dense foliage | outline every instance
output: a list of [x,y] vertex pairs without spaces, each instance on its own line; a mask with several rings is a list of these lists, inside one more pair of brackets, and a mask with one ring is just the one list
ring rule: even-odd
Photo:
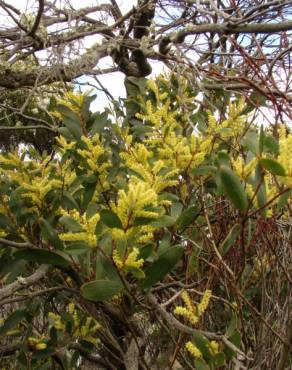
[[1,153],[0,160],[0,262],[2,322],[0,356],[4,369],[78,369],[93,361],[101,369],[284,369],[289,363],[289,311],[291,243],[292,137],[289,127],[284,125],[267,128],[252,121],[252,107],[241,98],[222,92],[212,101],[196,102],[198,96],[185,78],[172,75],[151,80],[127,78],[128,99],[110,111],[91,113],[90,106],[95,97],[89,94],[67,93],[52,114],[63,122],[52,153],[40,153],[27,147]]

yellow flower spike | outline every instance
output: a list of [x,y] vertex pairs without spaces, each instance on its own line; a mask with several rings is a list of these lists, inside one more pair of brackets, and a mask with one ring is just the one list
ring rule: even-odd
[[37,343],[38,343],[39,340],[36,338],[32,337],[28,337],[28,339],[27,340],[29,345],[33,346]]
[[74,313],[75,309],[75,304],[74,303],[70,303],[68,306],[68,310],[69,314],[73,315],[72,314]]
[[185,307],[179,306],[177,306],[174,311],[175,314],[178,315],[185,317],[190,323],[194,325],[198,323],[199,319],[199,317],[195,314],[193,310],[190,310]]
[[83,241],[87,243],[92,248],[96,247],[97,243],[97,238],[95,232],[96,226],[100,219],[100,215],[97,213],[91,217],[87,219],[85,214],[80,214],[77,210],[69,211],[61,210],[62,215],[71,217],[78,222],[81,227],[82,227],[83,231],[74,233],[73,232],[63,233],[59,235],[60,239],[64,241]]
[[185,291],[184,290],[181,294],[181,298],[187,307],[188,310],[193,311],[194,309],[193,304],[192,304],[189,296],[187,292]]
[[137,248],[133,248],[132,253],[131,251],[127,258],[125,262],[125,267],[129,267],[140,268],[142,267],[144,263],[144,259],[141,259],[137,260],[138,254],[139,256],[139,251]]
[[118,268],[119,269],[121,270],[123,268],[124,264],[119,255],[118,251],[116,250],[114,250],[113,253],[112,258],[113,256],[113,260],[115,264]]
[[212,351],[214,355],[218,353],[219,353],[219,346],[218,342],[214,341],[211,341],[209,345],[211,350]]
[[292,188],[292,135],[291,133],[286,136],[286,130],[285,126],[281,126],[279,133],[279,154],[277,160],[282,166],[285,170],[286,176],[283,176],[279,177],[279,181],[280,181],[284,184],[290,188]]
[[47,344],[43,342],[40,342],[36,344],[35,347],[37,350],[43,350],[47,348]]
[[191,354],[193,356],[196,358],[202,358],[202,354],[200,350],[190,341],[185,344],[185,347]]
[[210,299],[212,294],[212,291],[207,289],[204,294],[202,298],[200,304],[199,302],[198,309],[199,315],[202,315],[204,313],[207,308],[209,304]]

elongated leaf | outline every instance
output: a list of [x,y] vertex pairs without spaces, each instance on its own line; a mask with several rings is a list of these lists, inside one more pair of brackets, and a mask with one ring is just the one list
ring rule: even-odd
[[121,283],[121,282],[117,269],[110,260],[109,257],[107,257],[100,253],[98,253],[96,259],[96,279],[99,280],[106,280],[115,281]]
[[199,208],[196,206],[191,206],[182,212],[180,216],[178,218],[176,222],[176,228],[179,230],[183,230],[187,227],[199,216],[200,212]]
[[176,219],[173,217],[167,215],[163,215],[151,223],[152,226],[159,228],[167,227],[171,226],[175,223]]
[[14,311],[5,321],[3,325],[0,328],[0,336],[5,334],[9,331],[16,327],[23,319],[25,317],[26,311],[24,310],[19,309],[19,310]]
[[42,264],[46,264],[55,266],[64,267],[68,267],[71,263],[59,254],[55,252],[47,250],[43,250],[31,249],[29,248],[27,249],[20,250],[14,253],[15,260],[16,259],[20,259],[32,262],[37,262]]
[[248,204],[248,200],[243,186],[236,174],[227,166],[221,166],[219,174],[221,182],[222,187],[225,193],[235,207],[241,211],[246,211]]
[[282,194],[279,198],[278,204],[277,205],[277,209],[278,211],[282,209],[287,203],[290,197],[292,197],[292,189],[290,189],[290,190]]
[[62,242],[54,229],[48,221],[42,218],[40,220],[42,233],[43,237],[48,241],[57,249],[63,250],[63,242]]
[[95,302],[108,300],[112,298],[113,296],[117,294],[122,290],[122,284],[116,281],[104,280],[96,280],[85,284],[81,287],[81,292],[84,298]]
[[209,361],[212,360],[212,356],[213,357],[210,351],[209,345],[209,341],[200,333],[197,331],[195,331],[192,335],[193,342],[195,343],[197,347],[203,355],[204,358]]
[[78,121],[73,120],[69,118],[65,117],[63,120],[63,122],[64,124],[76,141],[79,141],[82,135],[82,131],[80,122]]
[[267,158],[262,158],[260,161],[260,162],[263,167],[274,175],[281,176],[285,176],[285,170],[281,165],[280,163],[273,159]]
[[156,283],[164,278],[166,274],[170,272],[181,258],[183,254],[184,249],[180,246],[172,246],[158,257],[159,258],[150,266],[146,269],[145,274],[145,278],[140,284],[140,289],[148,289]]
[[225,354],[223,352],[215,354],[214,359],[213,357],[213,361],[215,368],[215,369],[219,367],[222,367],[226,365],[226,361]]
[[95,183],[89,183],[86,185],[85,186],[83,197],[82,208],[85,209],[86,209],[90,201],[91,201],[94,194],[96,188],[97,182],[93,182]]
[[80,232],[83,230],[80,224],[75,220],[71,217],[67,216],[62,216],[59,220],[60,223],[66,227],[69,231],[76,232]]
[[259,135],[255,132],[250,132],[245,135],[242,141],[242,144],[251,152],[256,155],[259,154]]
[[194,362],[195,364],[195,369],[198,370],[210,370],[210,368],[204,360],[200,358],[196,358]]
[[67,191],[63,191],[63,199],[66,207],[68,207],[70,209],[75,209],[79,210],[79,206],[78,204],[72,195]]
[[122,223],[120,219],[113,211],[109,210],[102,210],[100,213],[101,219],[102,221],[107,227],[112,228],[118,228],[122,229],[123,228]]
[[90,130],[92,135],[96,134],[96,133],[100,134],[109,123],[110,125],[110,121],[108,118],[108,113],[106,112],[102,112],[104,113],[99,113],[96,117],[92,125],[91,130]]
[[231,246],[233,245],[237,238],[241,230],[241,226],[239,224],[235,224],[231,229],[225,239],[220,246],[219,249],[222,255],[226,254]]
[[273,153],[274,155],[278,155],[279,151],[279,144],[275,138],[271,135],[265,135],[264,140],[264,151],[267,152]]
[[[255,174],[255,181],[254,188],[255,192],[257,189],[257,197],[258,205],[261,207],[265,205],[267,201],[266,188],[265,183],[264,172],[262,167],[259,163],[256,167]],[[264,208],[262,213],[264,217],[265,215],[266,211]]]

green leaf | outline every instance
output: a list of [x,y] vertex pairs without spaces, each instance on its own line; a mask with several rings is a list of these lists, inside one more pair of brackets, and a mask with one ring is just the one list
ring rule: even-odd
[[100,134],[109,123],[110,125],[110,121],[108,118],[108,113],[106,112],[102,112],[104,113],[98,113],[93,123],[90,131],[92,135],[96,134],[96,133]]
[[203,165],[205,166],[200,166],[192,170],[192,174],[195,176],[204,176],[211,175],[215,173],[217,169],[215,166],[207,165]]
[[76,141],[80,141],[80,139],[82,135],[82,131],[80,123],[76,121],[73,121],[73,120],[66,117],[63,121],[64,124]]
[[244,137],[242,141],[243,146],[246,148],[255,155],[259,154],[259,137],[257,133],[255,132],[248,132]]
[[143,270],[139,268],[135,267],[128,267],[127,266],[126,271],[132,274],[135,278],[139,279],[143,279],[145,278],[145,274]]
[[83,254],[89,251],[91,249],[89,249],[90,247],[84,242],[81,241],[79,242],[70,243],[70,245],[66,247],[65,252],[73,256],[78,256]]
[[176,222],[176,228],[179,230],[183,230],[195,221],[195,219],[199,216],[200,212],[200,209],[196,206],[191,206],[182,212],[180,216],[178,218]]
[[279,151],[279,145],[278,141],[273,137],[275,136],[269,135],[265,135],[263,145],[264,143],[264,150],[265,152],[269,152],[275,155],[278,155]]
[[[266,188],[263,167],[259,164],[257,164],[255,171],[255,176],[254,191],[258,191],[256,195],[259,207],[263,207],[266,204],[267,200]],[[261,209],[261,213],[265,219],[266,215],[266,208]]]
[[150,243],[145,245],[139,249],[139,258],[141,258],[145,260],[149,257],[151,256],[154,251],[154,244],[152,244]]
[[148,225],[151,224],[153,222],[153,218],[139,217],[135,218],[135,219],[133,223],[133,227],[134,226]]
[[171,226],[175,223],[176,219],[173,217],[167,215],[163,215],[151,223],[152,226],[158,228],[162,228]]
[[290,189],[290,190],[282,194],[279,198],[278,204],[277,205],[277,209],[278,211],[285,207],[289,199],[292,195],[292,189]]
[[82,129],[81,122],[79,117],[75,112],[65,105],[59,104],[56,108],[58,112],[62,114],[63,118],[63,122],[66,127],[69,131],[72,136],[78,141],[79,141],[82,135]]
[[75,209],[79,210],[79,206],[78,204],[72,195],[67,191],[63,191],[63,199],[65,207],[69,208],[70,209]]
[[120,219],[113,211],[109,210],[102,210],[100,213],[101,218],[102,222],[108,227],[111,228],[117,228],[121,229],[123,228],[122,223]]
[[70,141],[74,141],[74,138],[70,132],[66,127],[60,127],[59,129],[58,127],[58,132],[63,136],[70,142]]
[[215,368],[222,367],[226,365],[226,360],[225,355],[222,351],[221,353],[218,353],[214,355],[213,360],[213,361]]
[[178,202],[174,202],[174,204],[173,202],[171,206],[170,213],[171,217],[174,217],[176,219],[181,215],[183,207],[182,203]]
[[236,331],[238,326],[238,318],[235,312],[233,310],[232,312],[232,316],[228,327],[226,331],[226,335],[227,337],[231,337]]
[[235,224],[231,229],[225,239],[221,244],[219,248],[219,252],[220,251],[222,255],[224,255],[228,252],[230,248],[234,243],[239,235],[241,230],[241,228],[240,224]]
[[[241,339],[241,335],[240,332],[236,330],[233,334],[233,335],[228,338],[230,342],[234,344],[237,348],[240,348]],[[236,354],[234,351],[227,347],[224,350],[224,352],[226,356],[229,360],[233,358]]]
[[97,254],[96,263],[96,273],[95,275],[97,280],[107,280],[119,282],[121,285],[121,281],[118,273],[116,268],[108,257],[100,253]]
[[181,258],[185,249],[181,246],[172,246],[167,250],[159,256],[159,258],[150,266],[146,269],[145,274],[145,278],[140,284],[140,289],[148,289],[156,283],[164,278],[166,274],[170,272]]
[[260,128],[259,143],[259,154],[261,155],[263,151],[264,147],[265,132],[264,131],[263,125],[262,124]]
[[90,201],[91,201],[94,194],[96,188],[97,182],[93,182],[95,183],[89,183],[86,185],[84,187],[83,199],[82,206],[83,209],[86,209]]
[[43,250],[31,249],[29,248],[27,249],[20,250],[14,253],[15,260],[16,259],[20,259],[32,262],[36,262],[42,264],[46,264],[61,267],[68,267],[71,263],[59,254],[55,252],[47,250]]
[[230,162],[230,158],[228,154],[224,151],[219,151],[215,160],[215,165],[216,163],[218,167],[223,166],[228,166]]
[[20,310],[16,310],[5,320],[4,324],[0,327],[0,336],[3,335],[4,335],[9,331],[16,327],[24,318],[26,313],[26,311],[24,310],[18,309]]
[[280,163],[273,159],[267,158],[262,158],[260,161],[261,165],[267,170],[274,175],[281,176],[285,176],[285,170]]
[[62,242],[54,229],[48,221],[42,218],[41,217],[40,221],[42,233],[43,237],[48,241],[57,249],[62,250],[64,249],[63,242]]
[[68,216],[62,216],[59,220],[60,223],[66,227],[69,231],[74,232],[79,232],[83,231],[83,230],[80,224],[75,220],[72,217]]
[[229,167],[225,166],[221,166],[219,173],[220,178],[222,187],[225,193],[230,200],[236,208],[243,212],[247,209],[248,205],[248,200],[243,186],[238,177]]
[[210,351],[209,345],[209,341],[200,333],[198,331],[194,331],[194,332],[192,335],[192,337],[193,341],[202,354],[205,359],[209,361],[211,361],[213,356],[212,357],[212,353]]
[[95,302],[108,300],[112,298],[113,296],[117,294],[122,290],[122,284],[116,281],[104,280],[96,280],[85,284],[81,287],[81,293],[84,298],[88,300],[95,301]]
[[197,360],[196,358],[194,362],[195,364],[195,369],[198,370],[210,370],[210,368],[207,364],[203,359],[197,358]]

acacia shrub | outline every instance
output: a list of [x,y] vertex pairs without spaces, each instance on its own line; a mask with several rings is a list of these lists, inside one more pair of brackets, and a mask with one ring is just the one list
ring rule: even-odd
[[[106,369],[163,368],[170,366],[201,369],[233,368],[234,364],[256,368],[285,366],[288,351],[286,333],[289,292],[289,233],[291,229],[292,135],[284,125],[277,132],[254,125],[249,116],[250,106],[226,93],[224,100],[228,103],[220,119],[212,103],[203,111],[196,106],[195,95],[184,78],[159,76],[156,80],[127,79],[128,97],[123,107],[116,105],[115,120],[109,111],[92,113],[89,108],[95,96],[70,93],[58,106],[56,114],[63,122],[54,152],[49,155],[17,150],[0,154],[0,186],[1,192],[0,225],[1,280],[0,299],[3,317],[0,332],[2,336],[0,352],[4,366],[18,369],[82,368],[84,360],[93,362]],[[265,347],[265,354],[257,351]]]

